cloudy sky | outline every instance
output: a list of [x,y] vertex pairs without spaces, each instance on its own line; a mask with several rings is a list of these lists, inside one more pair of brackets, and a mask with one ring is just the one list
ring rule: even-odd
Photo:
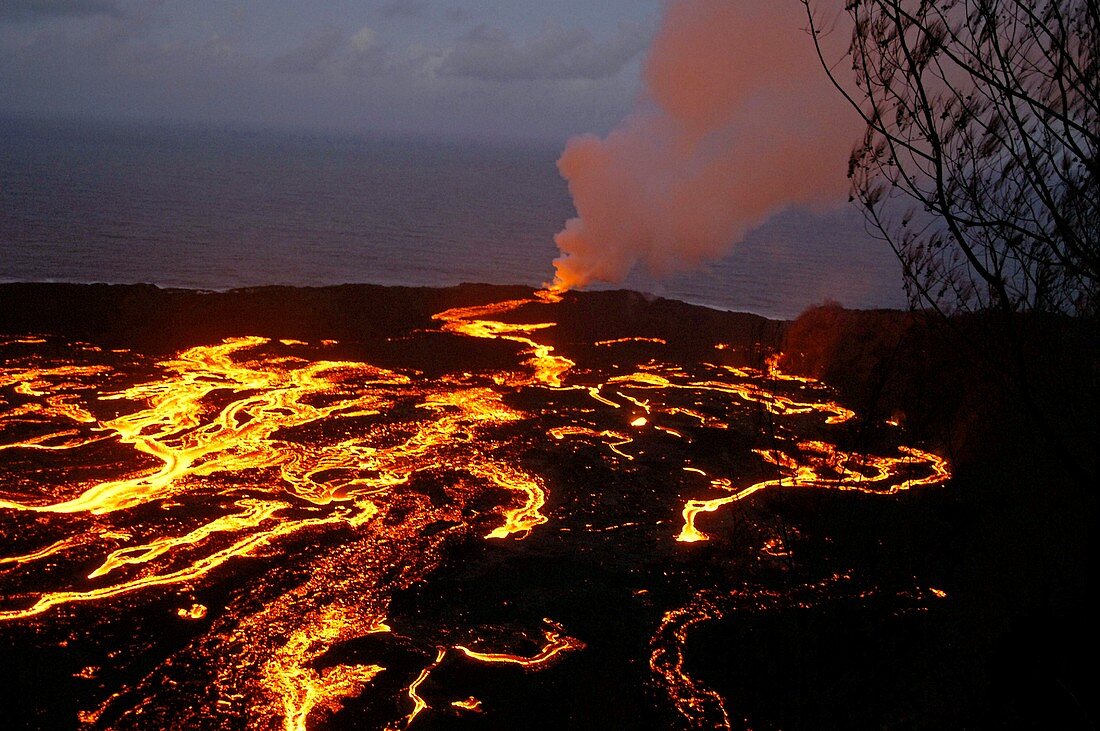
[[644,53],[659,23],[660,0],[230,0],[1,0],[0,11],[0,116],[68,116],[250,124],[274,127],[399,131],[561,140],[574,132],[609,130],[632,106]]

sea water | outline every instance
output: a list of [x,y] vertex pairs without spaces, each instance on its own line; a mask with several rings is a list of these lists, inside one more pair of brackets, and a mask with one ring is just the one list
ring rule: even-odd
[[[467,282],[539,285],[552,278],[553,236],[575,212],[566,185],[554,165],[562,145],[190,127],[172,125],[0,120],[0,281],[147,282],[169,287],[217,289],[274,284],[309,286],[349,283],[443,286]],[[726,258],[690,272],[661,279],[639,270],[619,285],[707,306],[787,318],[824,299],[859,308],[904,306],[899,264],[887,246],[866,234],[861,215],[843,205],[827,212],[783,211],[733,246]]]

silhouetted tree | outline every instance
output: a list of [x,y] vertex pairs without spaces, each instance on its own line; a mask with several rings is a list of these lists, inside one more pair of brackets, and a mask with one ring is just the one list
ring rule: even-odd
[[[845,55],[832,59],[825,47],[834,23],[813,0],[805,0],[813,38],[829,77],[866,120],[866,133],[852,151],[849,170],[852,196],[860,203],[871,225],[892,247],[902,263],[910,304],[929,306],[946,313],[987,309],[1093,315],[1100,311],[1100,163],[1097,157],[1100,98],[1097,63],[1100,59],[1100,5],[1094,0],[848,0],[839,16],[851,20],[852,34]],[[850,64],[853,80],[838,70]]]

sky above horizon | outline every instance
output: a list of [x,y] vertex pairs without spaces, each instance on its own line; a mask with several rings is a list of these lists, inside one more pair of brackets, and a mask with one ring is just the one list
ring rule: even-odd
[[532,0],[331,0],[303,3],[296,0],[195,0],[180,4],[153,0],[3,0],[0,13],[0,114],[11,116],[69,116],[108,119],[239,124],[281,128],[444,134],[465,136],[559,140],[583,131],[606,132],[631,108],[639,88],[642,59],[660,20],[661,0],[557,0],[549,3]]
[[[690,272],[726,256],[752,231],[784,211],[803,211],[803,227],[783,234],[803,242],[820,237],[825,214],[847,206],[847,155],[863,124],[830,84],[806,30],[805,8],[799,0],[551,0],[186,0],[0,0],[0,119],[61,118],[87,120],[411,136],[430,135],[564,150],[557,162],[577,213],[554,238],[561,255],[554,261],[560,283],[581,287],[597,282],[618,282],[639,268],[658,278]],[[878,247],[863,234],[848,237],[848,249]],[[846,32],[826,35],[829,57]],[[849,207],[847,233],[860,214]]]

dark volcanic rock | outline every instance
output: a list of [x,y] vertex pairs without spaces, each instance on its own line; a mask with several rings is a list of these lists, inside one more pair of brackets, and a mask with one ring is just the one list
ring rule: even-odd
[[152,285],[0,284],[0,331],[15,333],[35,332],[83,339],[105,345],[116,345],[152,352],[165,352],[233,336],[258,335],[275,338],[312,339],[375,339],[403,335],[411,329],[432,326],[431,315],[444,309],[496,298],[522,297],[531,293],[527,288],[474,285],[445,289],[347,285],[321,288],[263,287],[220,292],[162,289]]
[[[450,308],[532,296],[527,287],[469,284],[446,288],[391,287],[362,284],[314,288],[272,286],[213,292],[160,288],[154,285],[58,284],[17,283],[0,285],[0,332],[50,334],[150,352],[166,352],[231,336],[258,335],[274,338],[370,340],[404,336],[411,330],[435,327],[431,315]],[[723,312],[622,290],[613,292],[569,293],[553,314],[558,326],[551,339],[590,341],[642,335],[712,348],[714,342],[774,343],[782,324],[754,315]],[[525,310],[518,310],[511,319],[523,319]]]

